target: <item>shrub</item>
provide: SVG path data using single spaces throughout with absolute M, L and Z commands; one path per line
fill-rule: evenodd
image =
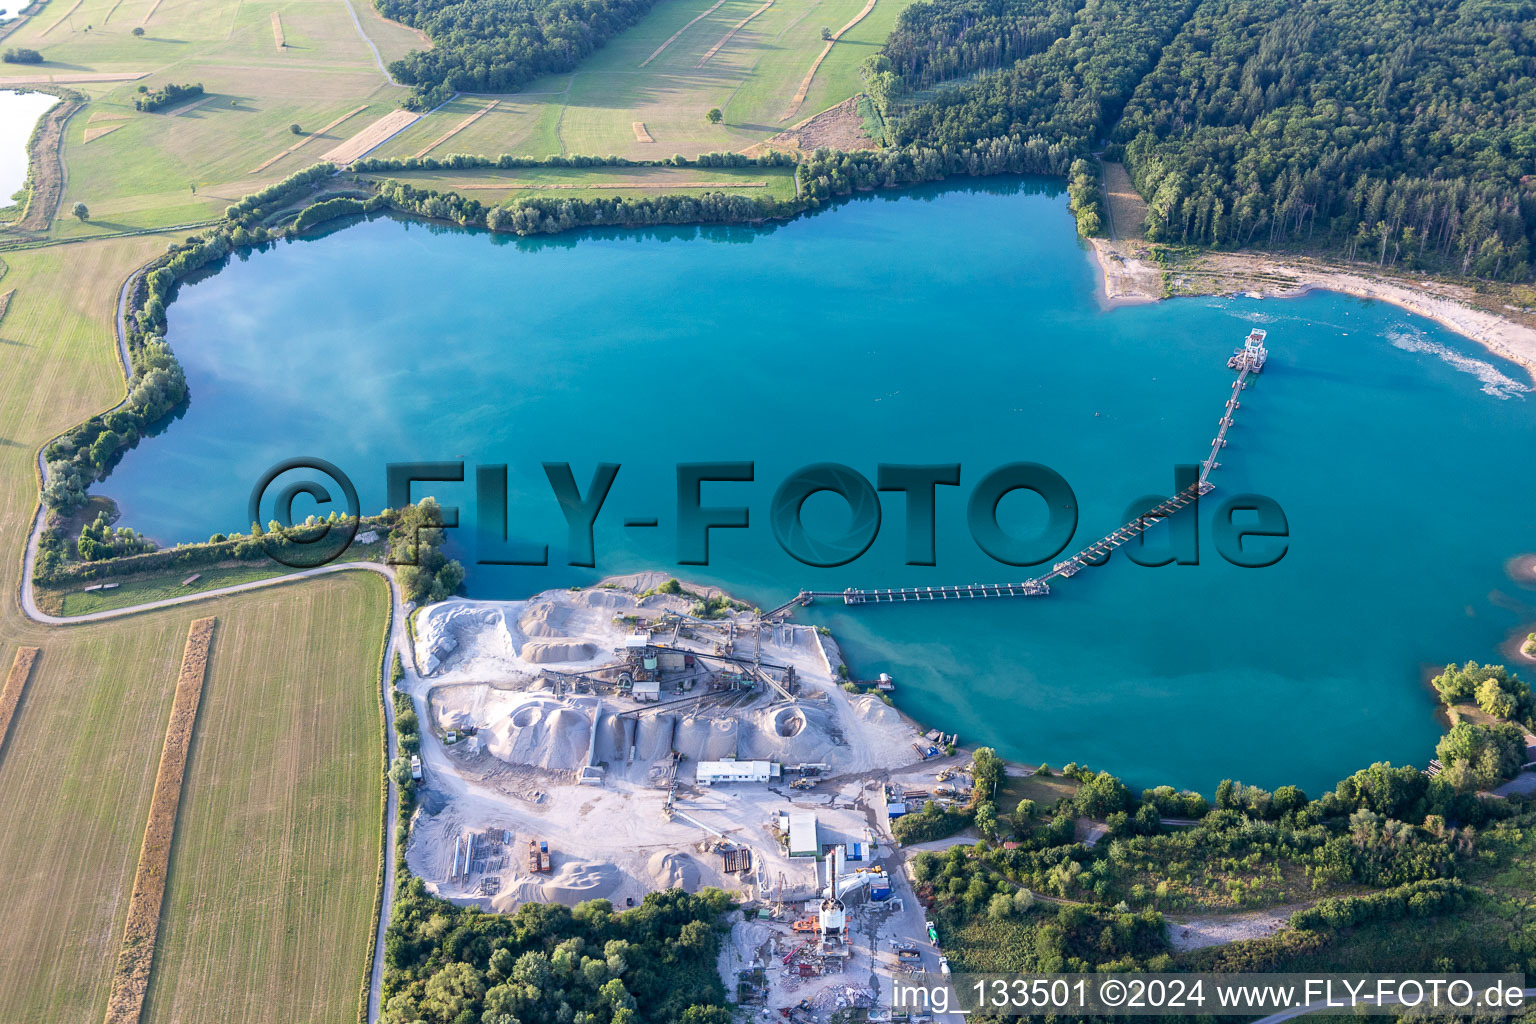
M 0 58 L 6 63 L 29 64 L 43 63 L 43 55 L 37 50 L 23 47 L 13 47 L 4 51 Z

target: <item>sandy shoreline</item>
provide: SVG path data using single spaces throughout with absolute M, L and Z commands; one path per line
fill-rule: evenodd
M 1284 259 L 1249 253 L 1208 252 L 1166 265 L 1154 261 L 1145 243 L 1090 239 L 1101 278 L 1101 293 L 1108 306 L 1153 302 L 1177 296 L 1245 294 L 1268 298 L 1297 297 L 1319 289 L 1385 302 L 1434 321 L 1479 344 L 1494 355 L 1523 366 L 1536 380 L 1536 328 L 1473 304 L 1475 293 L 1467 287 L 1425 278 L 1411 280 L 1372 275 L 1304 258 Z

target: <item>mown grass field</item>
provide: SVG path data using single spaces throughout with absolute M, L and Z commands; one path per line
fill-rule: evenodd
M 0 930 L 0 971 L 6 1020 L 84 1021 L 101 1018 L 122 927 L 187 626 L 193 617 L 217 615 L 219 625 L 173 848 L 170 883 L 151 989 L 150 1020 L 353 1020 L 370 928 L 378 852 L 380 728 L 376 691 L 385 598 L 383 581 L 361 572 L 33 638 L 43 649 L 0 758 L 0 783 L 12 797 L 0 805 L 0 855 L 7 865 L 6 928 Z
M 5 65 L 7 75 L 69 78 L 100 72 L 148 72 L 147 77 L 131 82 L 74 82 L 69 87 L 88 94 L 92 102 L 69 122 L 64 145 L 67 186 L 52 232 L 62 238 L 126 229 L 192 223 L 219 215 L 231 200 L 315 162 L 325 151 L 393 109 L 407 90 L 389 85 L 344 3 L 334 0 L 222 3 L 211 0 L 162 0 L 137 39 L 132 34 L 155 0 L 84 0 L 68 20 L 54 27 L 63 6 L 56 2 L 11 34 L 6 44 L 35 47 L 46 56 L 42 66 Z M 415 32 L 378 17 L 367 3 L 357 0 L 359 18 L 387 61 L 421 44 Z M 150 114 L 132 109 L 139 85 L 153 89 L 168 82 L 204 84 L 206 95 Z M 359 106 L 367 106 L 328 134 L 311 136 L 302 148 L 258 172 L 256 168 L 297 141 L 291 123 L 311 133 Z M 281 15 L 287 47 L 277 48 L 270 22 L 274 11 Z M 91 221 L 80 224 L 67 213 L 76 200 L 90 207 Z
M 400 171 L 372 176 L 380 179 L 392 177 L 417 187 L 457 191 L 486 203 L 528 197 L 566 198 L 655 197 L 666 195 L 696 195 L 716 191 L 753 197 L 768 196 L 781 200 L 792 199 L 795 193 L 793 171 L 789 168 L 705 168 L 690 167 L 576 168 L 545 168 L 463 171 Z
M 386 585 L 378 575 L 359 572 L 272 591 L 221 617 L 187 774 L 145 1021 L 220 1024 L 303 1021 L 352 1021 L 373 917 L 382 810 L 380 784 L 382 731 L 378 692 Z
M 332 0 L 253 0 L 236 4 L 197 0 L 85 0 L 64 19 L 60 0 L 18 28 L 6 43 L 38 48 L 47 60 L 42 66 L 6 65 L 5 77 L 68 80 L 103 74 L 144 75 L 132 81 L 72 81 L 69 86 L 91 97 L 65 131 L 66 188 L 50 234 L 70 238 L 145 228 L 196 224 L 219 215 L 229 202 L 313 163 L 330 149 L 396 108 L 407 90 L 389 84 L 345 4 Z M 528 155 L 593 154 L 653 158 L 745 149 L 859 91 L 858 65 L 878 48 L 908 0 L 878 0 L 871 12 L 831 48 L 798 112 L 786 117 L 795 93 L 823 47 L 821 29 L 839 29 L 863 8 L 865 0 L 778 0 L 765 9 L 759 0 L 728 0 L 689 26 L 715 0 L 665 0 L 641 23 L 611 42 L 572 73 L 546 77 L 511 95 L 459 97 L 382 144 L 376 156 L 411 156 L 420 152 Z M 424 44 L 414 31 L 379 17 L 365 0 L 352 0 L 362 25 L 385 61 Z M 169 83 L 203 83 L 206 95 L 150 114 L 132 109 L 141 86 L 153 89 Z M 494 100 L 494 108 L 444 141 L 438 140 Z M 67 213 L 76 201 L 86 203 L 91 219 L 82 223 Z M 722 108 L 725 123 L 711 126 L 704 115 L 712 107 Z M 280 17 L 286 46 L 276 46 L 272 15 Z M 654 142 L 640 141 L 637 122 Z
M 436 148 L 430 154 L 619 155 L 636 159 L 744 149 L 860 91 L 858 65 L 880 47 L 908 0 L 878 0 L 873 10 L 835 45 L 820 67 L 798 115 L 782 119 L 802 80 L 823 47 L 821 28 L 839 29 L 864 7 L 864 0 L 778 0 L 752 20 L 700 66 L 702 60 L 733 27 L 763 6 L 761 0 L 728 0 L 689 27 L 688 23 L 714 5 L 714 0 L 663 0 L 643 21 L 615 39 L 570 74 L 543 77 L 518 93 L 495 97 L 462 97 L 412 126 L 376 151 L 378 156 L 413 156 L 494 98 L 498 106 Z M 724 123 L 711 126 L 704 117 L 712 106 L 722 109 Z M 633 123 L 641 122 L 655 142 L 638 141 Z M 655 51 L 681 29 L 683 33 L 654 58 Z

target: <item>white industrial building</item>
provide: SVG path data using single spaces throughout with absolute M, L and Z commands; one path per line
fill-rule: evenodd
M 762 761 L 728 761 L 700 761 L 697 766 L 696 779 L 698 784 L 704 786 L 727 783 L 765 783 L 780 776 L 780 765 L 774 762 Z
M 637 681 L 632 684 L 631 695 L 636 701 L 647 702 L 660 701 L 660 681 L 651 680 L 649 681 Z
M 788 853 L 790 857 L 809 856 L 818 856 L 820 852 L 817 817 L 813 811 L 790 811 L 787 816 L 788 820 Z

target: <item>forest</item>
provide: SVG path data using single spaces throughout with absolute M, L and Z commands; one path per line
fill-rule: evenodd
M 866 84 L 903 144 L 960 145 L 1000 136 L 1039 137 L 1079 158 L 1122 159 L 1150 208 L 1146 229 L 1151 241 L 1209 246 L 1321 251 L 1386 267 L 1440 271 L 1513 282 L 1531 282 L 1536 224 L 1536 5 L 1528 0 L 1438 0 L 1411 7 L 1375 0 L 1286 3 L 1274 0 L 1088 0 L 1077 8 L 1068 0 L 921 0 L 904 11 L 886 47 L 866 70 Z
M 1292 785 L 1271 791 L 1233 781 L 1222 781 L 1212 800 L 1164 787 L 1135 793 L 1114 776 L 1072 764 L 1062 770 L 1078 790 L 1043 807 L 1026 798 L 981 827 L 982 841 L 914 855 L 910 864 L 915 888 L 942 937 L 955 971 L 962 973 L 1321 969 L 1347 962 L 1359 969 L 1449 969 L 1439 957 L 1452 955 L 1459 970 L 1528 970 L 1536 960 L 1536 927 L 1521 910 L 1527 898 L 1524 872 L 1536 857 L 1532 815 L 1523 800 L 1486 800 L 1411 767 L 1374 764 L 1313 799 Z M 1289 928 L 1271 937 L 1182 952 L 1171 943 L 1165 919 L 1259 908 L 1286 908 Z M 1090 847 L 1075 832 L 1081 815 L 1104 821 L 1109 831 Z M 1410 919 L 1425 941 L 1403 939 L 1402 921 Z M 1491 915 L 1507 921 L 1492 931 L 1480 923 Z
M 390 63 L 389 72 L 398 81 L 414 88 L 407 105 L 411 109 L 431 109 L 457 92 L 507 92 L 518 88 L 540 74 L 566 72 L 616 34 L 631 26 L 652 7 L 654 0 L 374 0 L 379 13 L 425 32 L 433 42 L 431 50 L 418 50 Z

